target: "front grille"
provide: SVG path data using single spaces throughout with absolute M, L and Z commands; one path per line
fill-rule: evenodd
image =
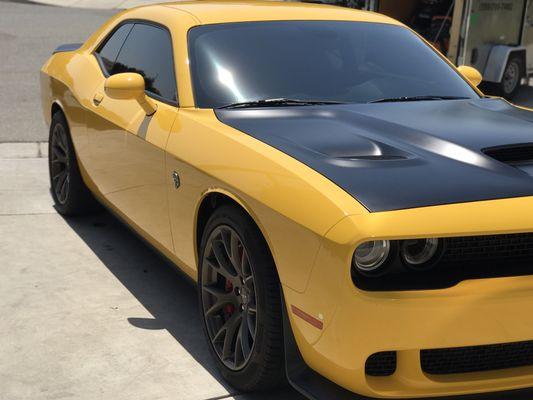
M 488 260 L 522 259 L 533 258 L 533 234 L 528 233 L 524 234 L 513 234 L 450 238 L 446 240 L 446 249 L 443 255 L 442 263 L 458 263 L 485 262 Z
M 396 366 L 397 358 L 395 351 L 388 351 L 386 352 L 382 352 L 376 353 L 370 356 L 367 360 L 365 366 L 365 371 L 366 375 L 380 377 L 393 375 L 396 370 Z
M 422 370 L 426 373 L 434 375 L 454 374 L 474 372 L 479 372 L 512 368 L 529 366 L 533 366 L 533 341 L 521 342 L 480 346 L 426 350 L 421 350 L 421 364 Z
M 533 163 L 533 144 L 522 144 L 518 145 L 515 145 L 499 147 L 489 148 L 482 150 L 486 155 L 506 164 L 515 165 Z

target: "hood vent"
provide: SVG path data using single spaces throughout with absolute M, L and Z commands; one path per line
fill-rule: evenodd
M 499 161 L 511 165 L 516 166 L 529 164 L 533 164 L 533 143 L 523 144 L 511 145 L 488 148 L 482 150 L 486 155 Z
M 337 158 L 352 160 L 356 160 L 377 161 L 385 161 L 404 160 L 408 158 L 408 157 L 403 156 L 399 155 L 391 155 L 381 154 L 379 155 L 361 155 L 347 156 L 339 157 Z

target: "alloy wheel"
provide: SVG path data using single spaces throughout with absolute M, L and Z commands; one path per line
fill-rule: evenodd
M 235 371 L 244 368 L 247 364 L 252 354 L 256 338 L 257 318 L 257 299 L 255 290 L 253 269 L 245 247 L 241 239 L 235 230 L 228 226 L 222 225 L 214 229 L 207 241 L 202 262 L 201 295 L 204 318 L 209 338 L 217 355 L 227 368 Z
M 50 151 L 51 149 L 50 160 L 51 165 L 50 168 L 52 189 L 59 203 L 65 204 L 68 196 L 70 183 L 70 177 L 68 141 L 67 134 L 64 128 L 61 124 L 56 124 L 52 133 Z

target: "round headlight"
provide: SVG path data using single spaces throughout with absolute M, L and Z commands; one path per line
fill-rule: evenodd
M 386 261 L 390 252 L 391 243 L 387 240 L 379 240 L 377 241 L 369 241 L 362 244 L 356 248 L 353 257 L 354 266 L 362 273 L 371 274 L 376 272 Z
M 415 268 L 424 268 L 433 261 L 439 249 L 439 240 L 434 238 L 430 238 L 426 239 L 404 240 L 401 246 L 401 256 L 404 262 L 409 266 Z

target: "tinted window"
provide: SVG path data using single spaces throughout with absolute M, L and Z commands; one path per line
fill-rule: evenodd
M 282 21 L 278 22 L 258 22 L 206 25 L 193 28 L 189 34 L 189 48 L 196 105 L 205 108 L 213 108 L 237 102 L 274 98 L 293 98 L 305 100 L 321 100 L 345 102 L 367 102 L 385 98 L 409 96 L 455 96 L 476 98 L 477 94 L 446 62 L 412 32 L 402 27 L 384 24 L 336 21 Z
M 126 24 L 121 26 L 114 32 L 100 49 L 97 53 L 99 54 L 101 60 L 104 67 L 108 73 L 111 71 L 116 60 L 118 54 L 126 38 L 130 32 L 134 24 Z
M 146 89 L 149 93 L 154 94 L 168 100 L 175 101 L 177 100 L 174 72 L 171 41 L 169 33 L 165 29 L 150 25 L 140 24 L 135 24 L 122 47 L 111 72 L 113 74 L 127 72 L 135 72 L 141 74 L 145 80 Z

